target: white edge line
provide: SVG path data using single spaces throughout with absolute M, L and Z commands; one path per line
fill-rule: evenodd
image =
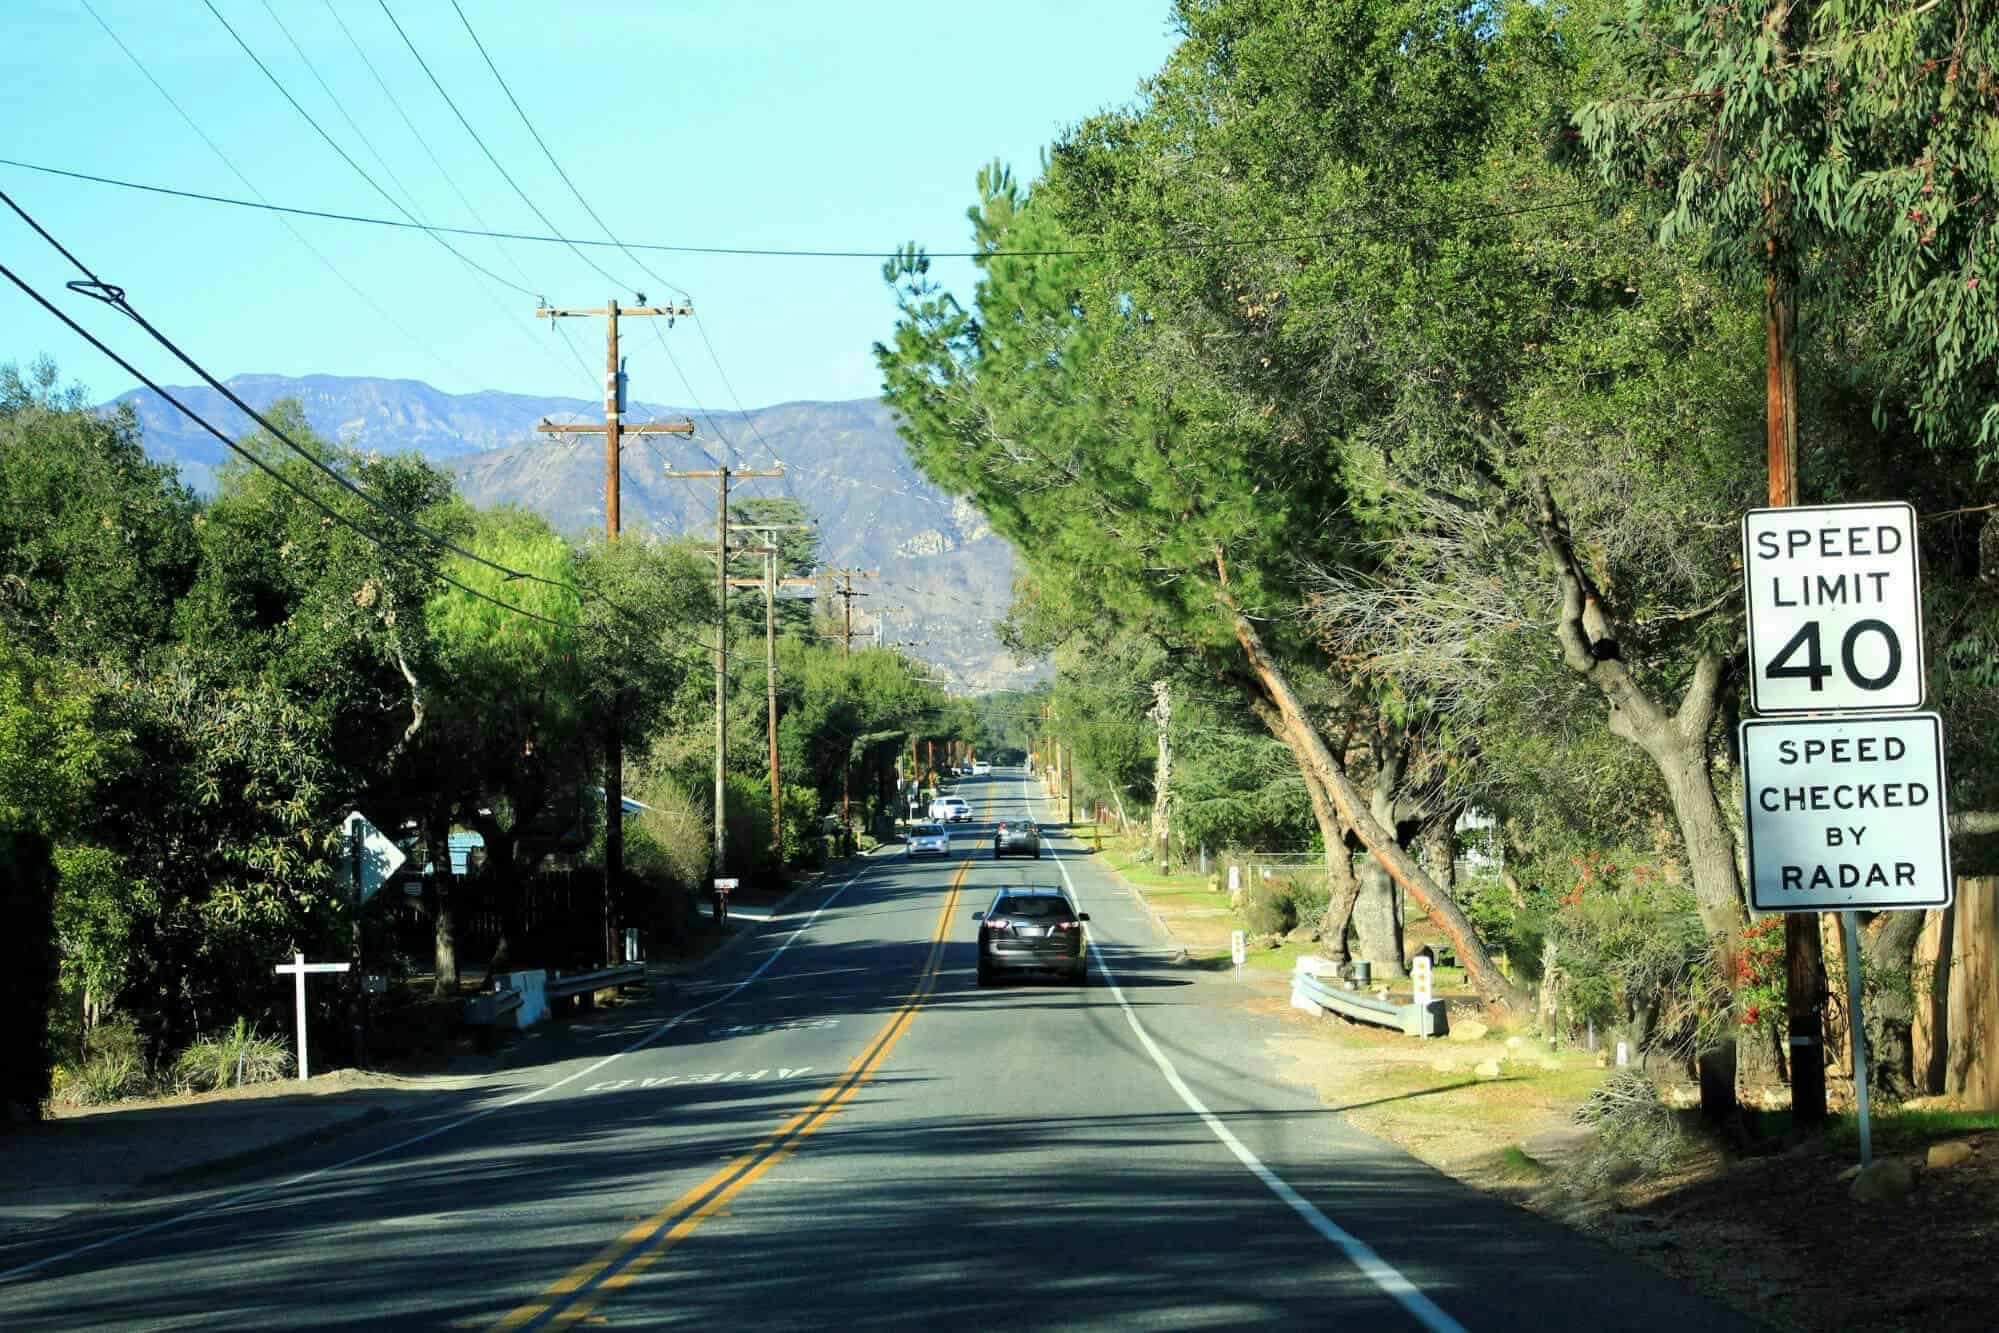
M 761 977 L 816 920 L 818 916 L 844 894 L 872 866 L 863 866 L 823 901 L 755 970 L 720 994 L 686 1010 L 655 1027 L 625 1047 L 564 1078 L 468 1114 L 427 1131 L 316 1169 L 248 1189 L 192 1210 L 105 1237 L 13 1268 L 0 1271 L 0 1283 L 5 1283 L 98 1250 L 189 1222 L 265 1195 L 289 1189 L 324 1175 L 392 1154 L 494 1114 L 523 1104 L 585 1077 L 650 1044 L 699 1013 L 731 999 Z
M 1432 1333 L 1466 1333 L 1465 1328 L 1362 1240 L 1342 1228 L 1262 1162 L 1190 1089 L 1171 1061 L 1145 1030 L 1115 979 L 1115 974 L 1092 939 L 1088 947 L 1110 992 L 1136 1036 L 1173 1091 L 1243 1166 L 1326 1240 L 1338 1246 L 1358 1269 Z M 1072 897 L 1079 897 L 1066 866 L 1066 856 L 1050 848 L 1061 876 Z

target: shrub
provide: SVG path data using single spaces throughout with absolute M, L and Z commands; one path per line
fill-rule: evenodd
M 198 1039 L 180 1054 L 173 1067 L 175 1087 L 180 1091 L 205 1091 L 244 1084 L 277 1081 L 292 1073 L 293 1057 L 283 1041 L 260 1036 L 240 1017 L 232 1030 Z
M 98 1024 L 86 1038 L 81 1062 L 60 1069 L 53 1094 L 62 1104 L 76 1106 L 105 1104 L 145 1093 L 150 1089 L 143 1040 L 131 1018 L 120 1016 Z
M 1265 881 L 1259 877 L 1250 886 L 1243 899 L 1242 914 L 1246 930 L 1253 935 L 1284 935 L 1295 927 L 1299 919 L 1288 881 Z
M 1602 1189 L 1632 1179 L 1660 1174 L 1679 1160 L 1684 1146 L 1677 1114 L 1661 1102 L 1657 1088 L 1644 1073 L 1630 1068 L 1619 1071 L 1595 1089 L 1575 1113 L 1576 1122 L 1595 1126 L 1599 1133 L 1589 1151 L 1576 1158 L 1567 1171 L 1573 1182 L 1589 1189 Z
M 789 784 L 783 788 L 783 855 L 788 865 L 810 868 L 824 863 L 825 844 L 819 833 L 818 793 L 809 786 Z
M 1322 875 L 1312 875 L 1290 881 L 1289 886 L 1294 915 L 1297 924 L 1309 927 L 1317 934 L 1330 904 L 1330 887 Z
M 143 1063 L 130 1053 L 116 1052 L 89 1057 L 80 1068 L 66 1075 L 62 1082 L 62 1098 L 69 1105 L 97 1105 L 110 1103 L 141 1094 L 148 1089 Z
M 707 884 L 712 853 L 712 815 L 710 805 L 697 799 L 673 779 L 664 775 L 645 780 L 636 798 L 649 807 L 635 820 L 626 820 L 626 862 L 628 871 L 665 884 L 692 891 Z

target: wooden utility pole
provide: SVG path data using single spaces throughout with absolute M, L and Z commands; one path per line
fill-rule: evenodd
M 1794 1126 L 1806 1128 L 1822 1124 L 1827 1116 L 1823 1022 L 1824 970 L 1819 913 L 1791 912 L 1784 915 L 1786 970 L 1787 1057 Z M 1795 350 L 1795 303 L 1786 285 L 1780 281 L 1773 205 L 1772 231 L 1766 242 L 1766 426 L 1769 506 L 1790 507 L 1798 504 L 1797 373 Z
M 671 434 L 693 437 L 693 422 L 625 424 L 622 419 L 624 400 L 618 326 L 620 317 L 691 316 L 691 305 L 621 308 L 615 299 L 608 299 L 605 308 L 596 310 L 543 307 L 536 311 L 537 317 L 605 317 L 607 337 L 604 425 L 558 424 L 544 420 L 535 427 L 538 432 L 558 435 L 603 432 L 606 458 L 605 507 L 607 540 L 615 541 L 621 532 L 620 495 L 622 438 L 626 435 Z M 606 827 L 604 897 L 605 961 L 620 961 L 612 907 L 623 869 L 622 804 L 622 700 L 614 686 L 606 728 L 603 777 Z
M 781 875 L 783 871 L 782 808 L 781 772 L 777 738 L 778 732 L 775 650 L 775 593 L 778 586 L 816 586 L 816 580 L 808 578 L 778 579 L 776 563 L 780 550 L 774 544 L 759 547 L 737 548 L 738 553 L 762 554 L 765 559 L 765 576 L 761 579 L 729 579 L 730 587 L 761 587 L 765 593 L 768 767 L 771 793 L 772 850 Z M 762 534 L 772 533 L 782 529 L 813 526 L 809 524 L 761 525 L 742 529 Z
M 832 593 L 844 599 L 844 614 L 842 634 L 842 657 L 850 656 L 851 644 L 854 633 L 852 626 L 853 598 L 869 595 L 853 589 L 853 579 L 858 578 L 879 578 L 879 571 L 848 570 L 826 570 L 829 576 L 842 580 L 843 586 L 831 589 Z
M 692 306 L 622 307 L 612 298 L 601 310 L 542 307 L 535 312 L 538 317 L 605 317 L 607 336 L 607 365 L 605 381 L 605 425 L 541 423 L 536 428 L 538 432 L 553 434 L 602 433 L 605 437 L 606 461 L 605 501 L 607 537 L 615 541 L 620 531 L 620 456 L 623 436 L 655 434 L 695 435 L 692 421 L 627 425 L 622 422 L 623 403 L 622 378 L 619 350 L 619 321 L 621 317 L 692 316 Z
M 723 468 L 679 471 L 668 468 L 666 476 L 683 479 L 714 479 L 717 483 L 717 528 L 715 549 L 717 570 L 717 635 L 715 659 L 715 738 L 713 855 L 716 874 L 724 872 L 726 851 L 727 667 L 728 641 L 728 497 L 731 478 L 783 477 L 783 469 L 763 470 Z

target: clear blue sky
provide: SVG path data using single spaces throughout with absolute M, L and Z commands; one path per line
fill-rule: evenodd
M 1128 102 L 1173 46 L 1168 0 L 654 0 L 459 0 L 492 58 L 569 175 L 622 241 L 881 250 L 913 238 L 934 249 L 964 249 L 976 169 L 997 156 L 1031 179 L 1044 146 L 1082 116 Z M 270 215 L 0 168 L 0 186 L 213 372 L 399 376 L 458 392 L 491 389 L 597 397 L 603 359 L 601 321 L 563 320 L 582 367 L 523 295 L 477 276 L 423 234 L 301 218 L 293 223 L 365 296 L 357 295 Z M 478 226 L 446 176 L 492 228 L 533 233 L 545 230 L 457 122 L 375 0 L 211 0 L 287 89 L 369 174 L 430 223 Z M 233 197 L 247 188 L 156 91 L 79 0 L 8 0 L 0 58 L 0 157 Z M 878 261 L 641 255 L 652 269 L 688 290 L 742 404 L 872 396 L 879 388 L 869 348 L 893 323 Z M 399 216 L 286 102 L 201 0 L 88 0 L 159 82 L 271 202 L 377 216 Z M 447 0 L 388 0 L 388 6 L 492 153 L 567 236 L 601 237 L 524 128 Z M 469 257 L 557 305 L 596 306 L 641 286 L 655 302 L 670 294 L 616 251 L 589 251 L 623 285 L 615 287 L 562 246 L 454 240 Z M 0 210 L 0 258 L 164 383 L 191 379 L 113 311 L 62 290 L 74 272 L 10 213 Z M 132 382 L 10 286 L 0 283 L 0 363 L 53 353 L 66 374 L 107 398 Z M 633 397 L 686 405 L 688 396 L 656 337 L 633 321 L 625 335 Z M 694 328 L 665 333 L 701 404 L 726 409 L 733 400 Z M 346 27 L 444 167 L 439 173 L 335 18 Z M 970 287 L 969 264 L 940 269 L 954 289 Z M 338 99 L 338 108 L 286 37 L 287 29 Z

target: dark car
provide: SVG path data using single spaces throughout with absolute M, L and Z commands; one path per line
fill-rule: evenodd
M 1008 855 L 1030 855 L 1036 859 L 1040 858 L 1041 850 L 1038 826 L 1031 820 L 1018 819 L 999 822 L 996 827 L 993 854 L 995 859 Z
M 1062 889 L 1050 887 L 1014 887 L 1001 890 L 987 911 L 972 913 L 979 924 L 977 966 L 978 985 L 991 985 L 1006 971 L 1057 972 L 1077 984 L 1088 984 L 1088 941 L 1085 926 L 1090 914 L 1077 912 Z

